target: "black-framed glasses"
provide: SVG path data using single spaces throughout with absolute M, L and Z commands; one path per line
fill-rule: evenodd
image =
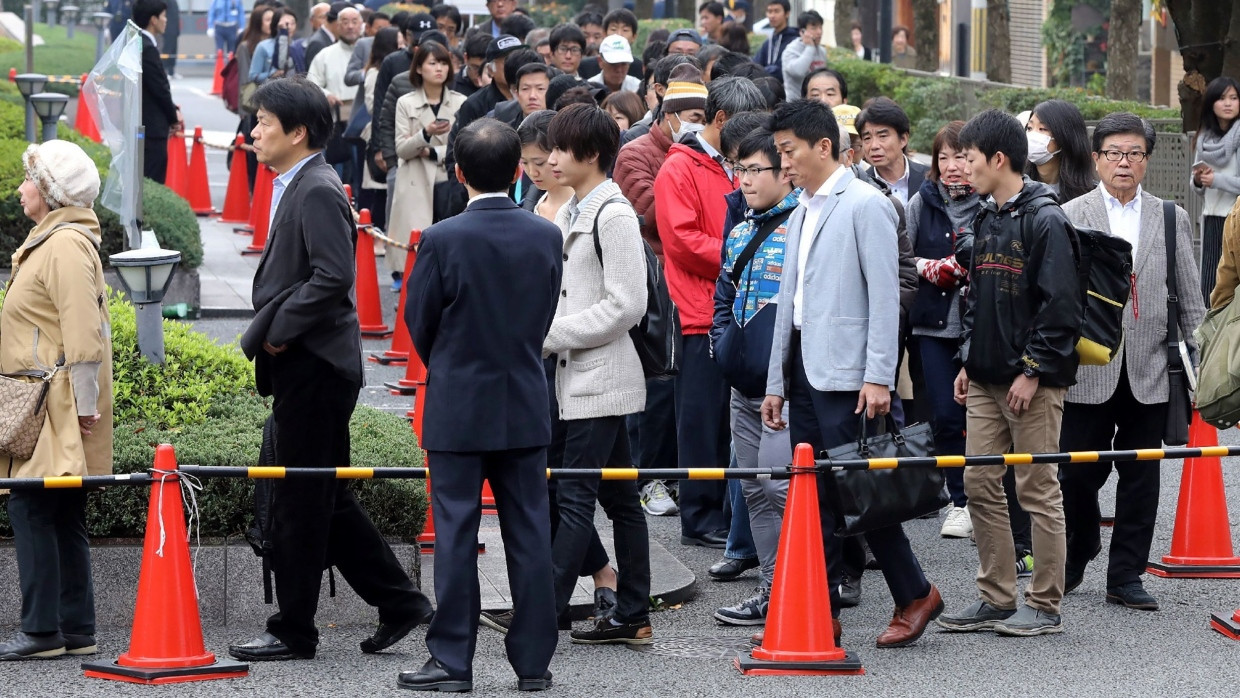
M 1126 152 L 1115 150 L 1105 150 L 1099 152 L 1108 162 L 1118 162 L 1126 157 L 1130 163 L 1141 163 L 1148 159 L 1149 153 L 1138 151 Z
M 762 172 L 771 171 L 776 171 L 781 169 L 773 166 L 762 167 L 754 166 L 752 167 L 733 167 L 733 172 L 736 177 L 742 177 L 748 175 L 752 175 L 756 176 Z
M 581 47 L 574 45 L 561 45 L 556 48 L 555 52 L 562 55 L 580 55 L 584 52 Z

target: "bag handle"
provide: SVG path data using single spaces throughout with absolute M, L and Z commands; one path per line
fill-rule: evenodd
M 868 433 L 868 420 L 864 409 L 859 416 L 858 440 L 857 444 L 860 457 L 864 459 L 870 458 L 869 446 L 867 442 L 870 437 Z M 893 435 L 894 442 L 899 445 L 904 444 L 904 436 L 897 427 L 893 415 L 889 412 L 879 422 L 880 428 L 873 436 L 879 436 L 889 433 Z

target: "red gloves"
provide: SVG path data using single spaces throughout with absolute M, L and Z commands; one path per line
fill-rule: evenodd
M 959 285 L 967 274 L 967 270 L 960 265 L 954 255 L 941 259 L 931 259 L 919 258 L 916 262 L 917 273 L 923 278 L 941 288 L 952 289 Z

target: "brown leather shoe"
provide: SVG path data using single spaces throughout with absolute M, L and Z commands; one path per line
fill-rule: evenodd
M 842 627 L 838 618 L 832 618 L 833 632 L 833 638 L 837 647 L 841 645 Z M 752 634 L 750 639 L 753 646 L 761 646 L 764 639 L 764 630 Z
M 920 638 L 929 622 L 938 617 L 946 607 L 937 588 L 932 583 L 930 591 L 925 597 L 915 600 L 903 608 L 896 608 L 891 622 L 888 627 L 877 639 L 876 646 L 880 648 L 904 647 L 912 644 Z

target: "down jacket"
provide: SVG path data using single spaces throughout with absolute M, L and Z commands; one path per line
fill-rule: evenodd
M 645 134 L 625 145 L 620 149 L 613 171 L 613 179 L 633 206 L 637 214 L 643 218 L 642 237 L 650 244 L 657 257 L 663 258 L 663 246 L 659 237 L 655 205 L 654 182 L 673 142 L 655 125 Z

